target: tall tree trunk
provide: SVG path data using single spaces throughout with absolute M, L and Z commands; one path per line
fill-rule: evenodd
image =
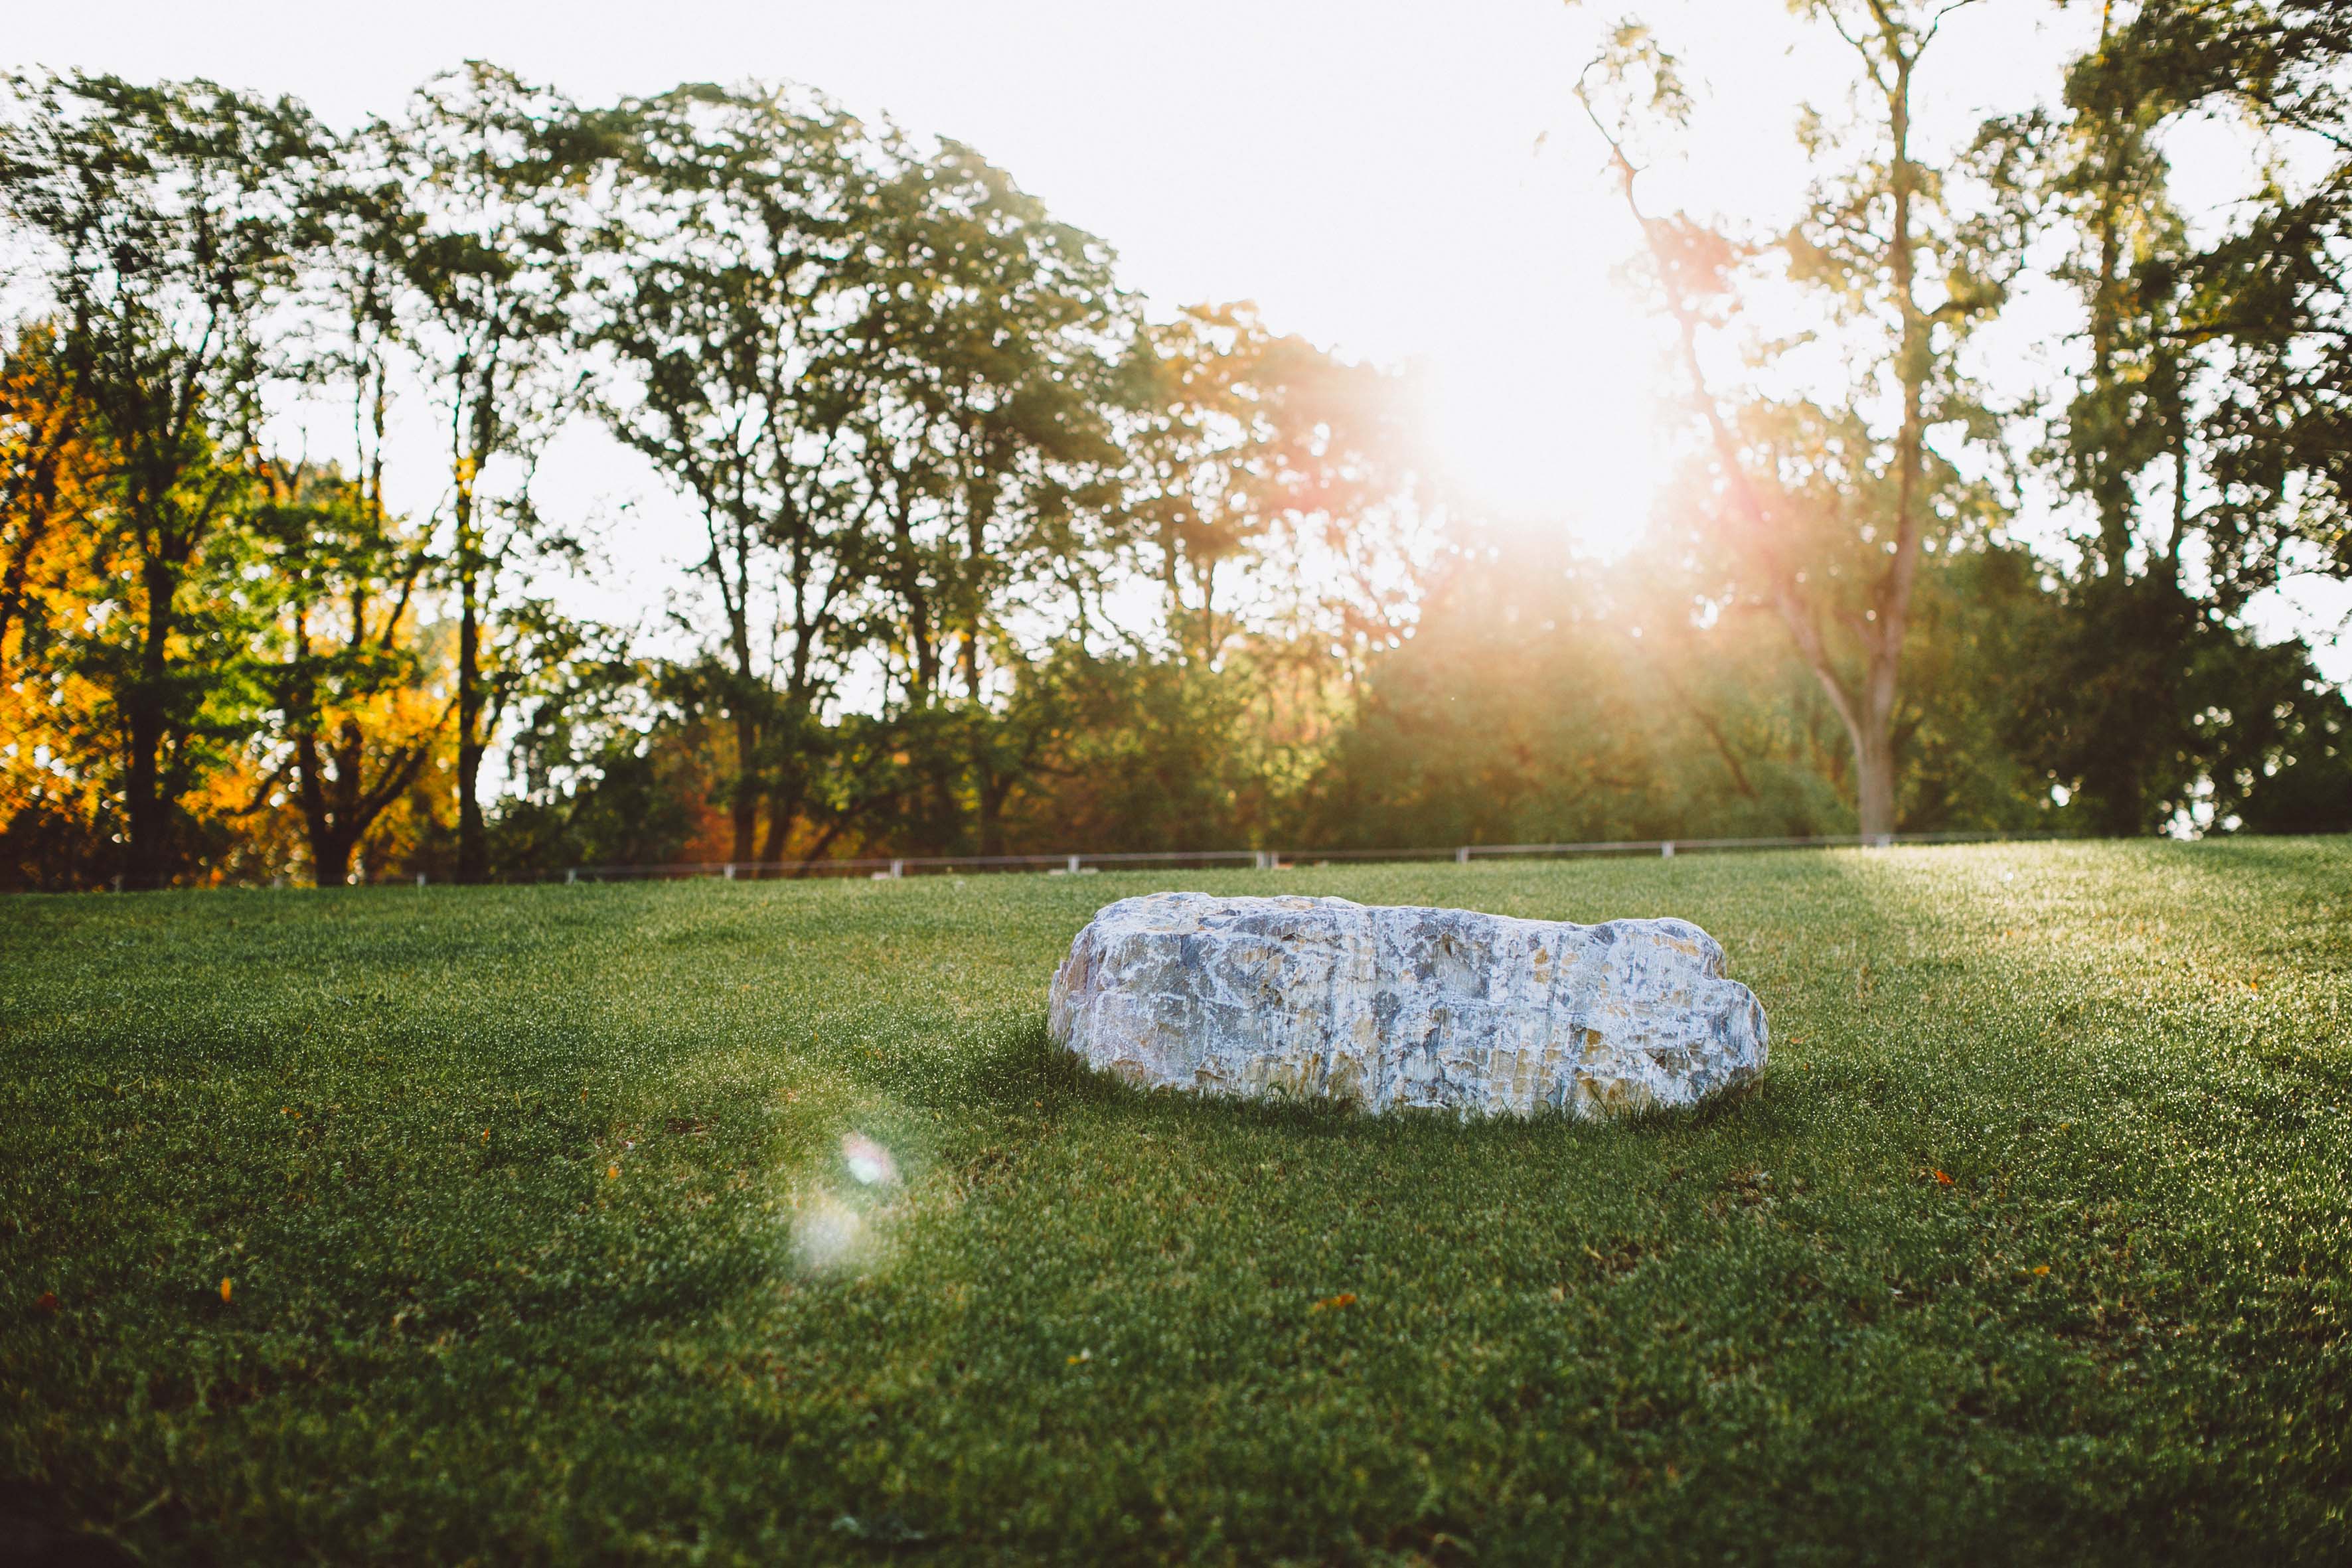
M 486 829 L 478 795 L 478 776 L 485 748 L 480 731 L 484 700 L 479 665 L 480 631 L 475 576 L 470 563 L 462 565 L 461 608 L 458 644 L 458 721 L 457 784 L 459 808 L 457 881 L 475 884 L 488 879 L 488 861 Z
M 1216 613 L 1214 609 L 1214 593 L 1218 562 L 1213 556 L 1197 574 L 1202 587 L 1201 630 L 1201 658 L 1203 665 L 1213 666 L 1220 648 L 1220 637 L 1216 631 Z
M 789 786 L 779 786 L 771 790 L 766 796 L 768 817 L 765 833 L 757 858 L 764 865 L 779 865 L 783 858 L 793 827 L 799 812 L 803 792 L 796 783 Z
M 1902 26 L 1874 0 L 1871 5 L 1891 74 L 1882 76 L 1874 58 L 1870 75 L 1880 83 L 1889 111 L 1891 225 L 1885 255 L 1902 324 L 1895 362 L 1903 391 L 1902 423 L 1895 436 L 1895 490 L 1892 558 L 1871 593 L 1869 626 L 1862 635 L 1864 668 L 1858 688 L 1850 684 L 1821 637 L 1816 607 L 1785 554 L 1728 420 L 1708 381 L 1698 348 L 1702 317 L 1698 303 L 1682 285 L 1676 237 L 1641 208 L 1634 184 L 1638 170 L 1580 85 L 1577 92 L 1609 146 L 1623 200 L 1645 238 L 1677 326 L 1681 359 L 1707 426 L 1719 469 L 1776 611 L 1832 703 L 1851 742 L 1856 770 L 1858 829 L 1865 838 L 1884 838 L 1895 831 L 1897 761 L 1894 720 L 1899 698 L 1901 660 L 1922 551 L 1926 458 L 1925 391 L 1931 370 L 1931 322 L 1916 300 L 1917 242 L 1913 214 L 1921 183 L 1908 147 L 1912 128 L 1911 88 L 1917 60 Z M 1850 37 L 1847 40 L 1871 59 L 1867 47 Z
M 732 717 L 739 769 L 730 792 L 731 833 L 730 860 L 738 864 L 754 860 L 761 791 L 758 773 L 759 728 L 755 715 L 740 710 Z
M 1179 548 L 1173 521 L 1163 525 L 1161 541 L 1163 588 L 1167 598 L 1169 625 L 1173 640 L 1176 659 L 1180 667 L 1187 662 L 1188 642 L 1184 629 L 1185 609 L 1181 589 Z
M 966 559 L 961 587 L 969 601 L 964 608 L 965 621 L 959 659 L 967 698 L 977 707 L 982 696 L 981 638 L 986 618 L 988 553 L 986 534 L 992 507 L 978 499 L 970 503 L 966 521 Z
M 1895 554 L 1874 596 L 1875 637 L 1868 646 L 1863 700 L 1864 732 L 1857 752 L 1858 828 L 1866 838 L 1885 837 L 1895 830 L 1894 717 L 1899 692 L 1900 666 L 1923 543 L 1920 512 L 1926 477 L 1925 391 L 1931 361 L 1931 325 L 1916 302 L 1913 211 L 1917 173 L 1907 150 L 1911 125 L 1910 90 L 1916 57 L 1906 55 L 1900 35 L 1888 26 L 1885 36 L 1896 68 L 1888 97 L 1893 154 L 1890 171 L 1893 202 L 1889 265 L 1903 320 L 1899 369 L 1904 389 L 1903 418 L 1897 439 L 1898 470 Z
M 306 838 L 311 858 L 314 886 L 330 886 L 331 852 L 331 810 L 328 801 L 320 747 L 314 727 L 315 709 L 310 692 L 298 689 L 292 700 L 299 703 L 302 716 L 295 740 L 295 794 L 303 816 Z
M 936 697 L 941 673 L 940 637 L 935 632 L 929 600 L 921 580 L 921 568 L 916 551 L 911 524 L 912 488 L 903 479 L 892 513 L 893 542 L 890 564 L 898 580 L 898 594 L 906 610 L 909 652 L 910 707 L 927 707 Z
M 342 722 L 332 751 L 335 766 L 332 777 L 320 776 L 315 793 L 321 808 L 314 815 L 311 839 L 314 882 L 320 887 L 343 885 L 349 881 L 351 856 L 373 817 L 362 800 L 363 738 L 355 723 L 347 717 Z M 321 768 L 320 752 L 314 739 L 308 747 L 307 764 L 315 771 Z
M 968 764 L 974 810 L 978 853 L 987 857 L 1003 853 L 999 793 L 991 729 L 999 721 L 983 703 L 981 640 L 986 612 L 986 531 L 991 508 L 974 503 L 967 519 L 967 590 L 971 596 L 961 656 L 965 695 L 970 707 Z
M 1895 831 L 1895 796 L 1896 758 L 1891 722 L 1882 717 L 1854 737 L 1859 834 L 1866 840 L 1885 840 Z
M 352 861 L 374 822 L 411 786 L 431 754 L 430 739 L 421 739 L 389 762 L 372 788 L 365 779 L 365 736 L 355 722 L 346 719 L 333 751 L 334 770 L 331 776 L 314 730 L 298 736 L 295 767 L 297 796 L 302 807 L 316 886 L 341 885 L 349 880 Z
M 1001 773 L 992 768 L 978 780 L 975 793 L 983 855 L 1002 855 L 1007 851 L 1003 822 L 1005 805 L 1019 782 L 1020 773 Z
M 342 886 L 349 882 L 352 855 L 356 847 L 356 837 L 330 825 L 311 836 L 310 845 L 313 864 L 314 885 L 322 888 Z
M 1004 782 L 998 778 L 987 752 L 987 742 L 983 734 L 976 744 L 973 763 L 974 799 L 980 855 L 990 856 L 1004 854 L 1004 837 L 1002 821 L 1003 800 L 1007 791 Z
M 123 718 L 128 747 L 125 788 L 128 843 L 123 887 L 142 889 L 168 887 L 173 872 L 169 801 L 163 782 L 162 752 L 167 731 L 167 658 L 179 574 L 152 552 L 142 570 L 147 610 L 140 650 L 138 679 L 125 694 Z

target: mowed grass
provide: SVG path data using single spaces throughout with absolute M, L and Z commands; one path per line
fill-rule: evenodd
M 2333 1563 L 2352 1550 L 2352 842 L 2334 840 L 1916 849 L 1654 860 L 823 884 L 216 893 L 0 903 L 0 1474 L 18 1511 L 108 1532 L 145 1561 L 794 1563 L 803 1561 Z M 1705 924 L 1769 1010 L 1773 1061 L 1760 1090 L 1703 1113 L 1606 1125 L 1381 1119 L 1142 1094 L 1079 1073 L 1044 1037 L 1045 983 L 1074 932 L 1101 902 L 1169 885 L 1436 903 L 1566 920 L 1675 913 Z M 887 1147 L 902 1180 L 864 1185 L 843 1156 L 847 1133 Z

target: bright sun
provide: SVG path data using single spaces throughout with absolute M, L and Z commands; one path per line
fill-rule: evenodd
M 1635 321 L 1600 322 L 1530 320 L 1516 341 L 1479 333 L 1427 363 L 1427 430 L 1459 509 L 1468 518 L 1565 527 L 1580 548 L 1606 554 L 1622 550 L 1643 528 L 1659 479 L 1654 384 L 1655 355 Z

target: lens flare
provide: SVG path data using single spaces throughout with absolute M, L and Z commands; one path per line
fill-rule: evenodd
M 851 1132 L 844 1135 L 841 1143 L 841 1153 L 851 1175 L 862 1184 L 872 1186 L 896 1185 L 900 1179 L 895 1159 L 885 1146 L 858 1133 Z
M 803 1268 L 823 1273 L 847 1266 L 866 1252 L 869 1229 L 859 1212 L 829 1193 L 818 1193 L 803 1205 L 793 1224 L 793 1252 Z

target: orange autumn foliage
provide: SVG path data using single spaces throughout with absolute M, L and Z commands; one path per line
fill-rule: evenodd
M 106 613 L 110 593 L 92 537 L 101 502 L 104 455 L 88 410 L 73 399 L 47 328 L 27 328 L 0 360 L 0 824 L 70 825 L 69 839 L 86 839 L 108 807 L 99 776 L 110 738 L 100 720 L 101 693 L 70 662 L 47 657 L 56 645 Z

